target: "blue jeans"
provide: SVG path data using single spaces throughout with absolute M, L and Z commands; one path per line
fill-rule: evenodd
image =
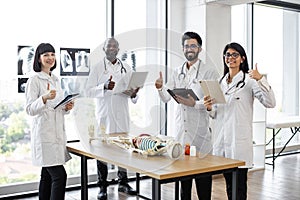
M 39 199 L 42 200 L 64 200 L 67 176 L 65 169 L 62 164 L 57 166 L 46 167 L 42 167 L 41 173 L 41 177 L 39 187 Z

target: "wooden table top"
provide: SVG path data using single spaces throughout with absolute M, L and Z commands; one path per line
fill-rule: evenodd
M 166 155 L 156 156 L 146 156 L 124 149 L 113 144 L 109 144 L 98 140 L 95 140 L 90 143 L 84 143 L 80 142 L 68 143 L 67 147 L 70 152 L 75 153 L 106 162 L 114 165 L 119 166 L 138 173 L 143 174 L 156 179 L 161 180 L 180 177 L 188 175 L 193 175 L 202 173 L 234 168 L 245 165 L 244 161 L 235 160 L 217 156 L 209 155 L 202 156 L 198 153 L 196 157 L 192 157 L 183 155 L 178 159 L 175 160 L 170 158 Z

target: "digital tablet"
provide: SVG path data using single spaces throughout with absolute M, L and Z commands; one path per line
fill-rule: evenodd
M 177 95 L 181 96 L 185 98 L 188 98 L 188 95 L 192 96 L 195 100 L 199 100 L 199 99 L 192 89 L 178 88 L 171 90 L 169 89 L 167 90 L 169 94 L 173 97 L 176 102 L 178 103 L 175 97 L 175 95 Z
M 225 97 L 221 89 L 220 85 L 218 81 L 210 80 L 201 80 L 200 83 L 202 89 L 205 96 L 209 96 L 214 99 L 215 103 L 217 103 L 221 104 L 226 103 Z
M 63 100 L 54 107 L 54 109 L 59 108 L 57 107 L 62 106 L 66 104 L 76 98 L 79 97 L 79 93 L 74 93 L 76 94 L 71 94 L 66 96 Z

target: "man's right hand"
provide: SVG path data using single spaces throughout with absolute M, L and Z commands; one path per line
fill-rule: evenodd
M 163 85 L 163 79 L 162 72 L 159 72 L 159 77 L 156 81 L 155 83 L 155 87 L 158 89 L 161 89 Z
M 109 90 L 113 90 L 114 86 L 115 86 L 115 82 L 113 80 L 112 82 L 112 77 L 111 75 L 108 81 L 107 81 L 105 85 L 105 89 Z

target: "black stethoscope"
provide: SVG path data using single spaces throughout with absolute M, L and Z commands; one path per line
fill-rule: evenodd
M 188 62 L 184 62 L 182 66 L 180 74 L 179 73 L 178 78 L 181 82 L 181 80 L 185 79 L 186 75 L 184 72 L 184 68 L 187 63 Z M 200 59 L 199 61 L 196 74 L 195 78 L 193 79 L 193 83 L 197 83 L 198 78 L 199 74 L 200 67 L 201 61 Z
M 245 72 L 243 72 L 243 76 L 242 80 L 241 80 L 235 85 L 234 85 L 227 89 L 227 92 L 226 90 L 225 95 L 229 95 L 234 93 L 238 90 L 244 87 L 245 85 Z M 224 77 L 218 82 L 221 83 Z
M 122 72 L 127 73 L 127 70 L 126 69 L 123 65 L 123 64 L 119 58 L 117 58 L 117 60 L 121 65 L 121 74 L 122 74 L 124 73 Z M 106 64 L 105 59 L 103 60 L 104 62 L 104 69 L 105 69 L 104 73 L 107 74 L 108 72 L 108 70 Z

